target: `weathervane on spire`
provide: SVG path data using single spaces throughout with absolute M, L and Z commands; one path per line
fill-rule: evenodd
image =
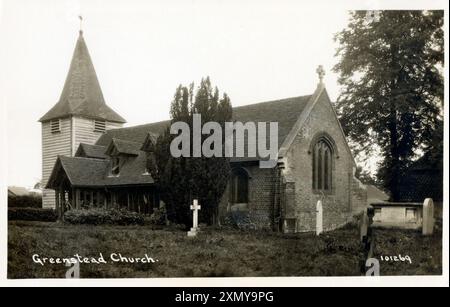
M 316 70 L 317 75 L 318 73 L 319 79 L 320 84 L 323 84 L 323 79 L 325 75 L 325 71 L 322 65 L 319 65 L 317 69 Z
M 82 30 L 82 24 L 83 18 L 80 14 L 78 17 L 80 21 L 80 30 L 79 31 L 81 35 L 83 31 Z

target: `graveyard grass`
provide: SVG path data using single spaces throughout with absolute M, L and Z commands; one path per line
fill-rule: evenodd
M 110 253 L 119 253 L 127 257 L 143 257 L 145 253 L 159 261 L 152 264 L 109 263 L 105 264 L 81 264 L 80 278 L 134 278 L 157 277 L 225 277 L 290 276 L 360 276 L 359 232 L 356 224 L 350 224 L 341 229 L 326 233 L 318 237 L 313 234 L 283 234 L 266 231 L 243 231 L 228 229 L 206 228 L 194 238 L 188 238 L 185 231 L 172 228 L 152 229 L 148 226 L 77 226 L 52 223 L 16 221 L 9 222 L 8 237 L 8 278 L 64 278 L 67 267 L 62 264 L 49 264 L 42 266 L 32 262 L 32 254 L 38 254 L 42 257 L 69 257 L 77 253 L 83 256 L 96 256 L 102 252 L 106 259 Z M 441 234 L 438 232 L 429 237 L 422 237 L 419 232 L 396 230 L 376 230 L 377 240 L 375 255 L 410 255 L 414 264 L 398 263 L 381 263 L 381 275 L 441 274 Z

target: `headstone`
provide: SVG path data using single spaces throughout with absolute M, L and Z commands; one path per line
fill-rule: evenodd
M 323 231 L 323 209 L 322 202 L 320 199 L 317 203 L 316 208 L 316 235 L 320 235 Z
M 374 247 L 374 241 L 372 235 L 372 231 L 371 226 L 373 222 L 373 218 L 375 214 L 375 210 L 371 207 L 365 209 L 361 218 L 360 223 L 360 231 L 361 253 L 361 257 L 360 261 L 361 267 L 361 273 L 366 274 L 367 264 L 368 260 L 373 257 Z
M 434 219 L 434 204 L 432 199 L 430 198 L 426 198 L 423 204 L 423 215 L 422 230 L 422 234 L 425 235 L 429 235 L 433 234 L 434 224 L 435 220 Z
M 360 241 L 363 242 L 364 242 L 367 237 L 368 233 L 369 225 L 369 219 L 367 211 L 367 209 L 365 209 L 360 221 Z
M 190 206 L 190 209 L 193 210 L 193 226 L 189 232 L 187 233 L 189 237 L 191 237 L 196 236 L 199 229 L 198 228 L 198 210 L 202 209 L 200 208 L 202 207 L 198 204 L 198 200 L 196 199 L 193 200 L 193 205 Z

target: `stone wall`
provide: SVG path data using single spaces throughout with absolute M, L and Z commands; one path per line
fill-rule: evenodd
M 253 225 L 249 227 L 260 229 L 271 229 L 272 227 L 274 212 L 273 202 L 274 198 L 274 191 L 275 169 L 263 169 L 259 168 L 259 164 L 247 164 L 233 163 L 233 167 L 241 167 L 245 169 L 250 176 L 249 181 L 249 200 L 247 208 L 248 212 L 248 222 Z M 228 201 L 229 197 L 229 187 L 227 187 L 220 204 L 220 217 L 221 223 L 225 222 L 226 217 L 230 214 L 230 205 Z
M 351 219 L 353 211 L 353 204 L 362 202 L 363 196 L 356 197 L 353 193 L 353 171 L 354 165 L 352 156 L 348 149 L 345 138 L 329 101 L 327 94 L 323 92 L 317 102 L 306 121 L 296 136 L 285 158 L 285 169 L 283 173 L 286 182 L 295 182 L 295 211 L 294 215 L 296 219 L 295 232 L 302 232 L 315 231 L 316 219 L 316 205 L 318 200 L 323 199 L 323 227 L 325 231 L 334 229 L 346 223 Z M 335 143 L 335 153 L 333 166 L 332 191 L 328 194 L 323 195 L 314 191 L 312 187 L 312 156 L 309 151 L 311 143 L 316 136 L 325 132 Z
M 281 173 L 280 193 L 276 193 L 277 185 L 277 169 L 260 169 L 258 164 L 234 163 L 233 167 L 244 167 L 250 175 L 249 184 L 248 221 L 252 228 L 276 228 L 278 213 L 278 197 L 280 201 L 281 223 L 284 232 L 304 232 L 315 231 L 316 225 L 316 204 L 321 198 L 323 203 L 323 230 L 327 231 L 335 229 L 350 221 L 353 215 L 363 210 L 367 204 L 367 196 L 364 186 L 354 176 L 354 161 L 326 92 L 323 92 L 300 130 L 297 134 L 283 159 L 284 167 Z M 310 146 L 315 137 L 325 132 L 334 142 L 335 149 L 332 170 L 332 191 L 327 194 L 316 193 L 312 187 L 312 156 L 310 152 Z M 228 202 L 229 193 L 227 188 L 220 205 L 220 213 L 222 223 L 230 213 L 230 206 Z
M 352 204 L 352 214 L 355 215 L 359 214 L 364 211 L 367 207 L 368 206 L 367 193 L 365 186 L 356 178 L 352 176 L 352 192 L 351 196 L 352 196 L 351 200 Z

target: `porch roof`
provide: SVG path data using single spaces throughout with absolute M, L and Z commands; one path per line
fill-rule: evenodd
M 150 185 L 154 183 L 152 176 L 144 173 L 146 160 L 145 153 L 141 152 L 138 156 L 124 164 L 120 172 L 120 176 L 109 176 L 109 169 L 110 159 L 100 159 L 81 157 L 73 157 L 59 156 L 53 170 L 46 187 L 52 189 L 58 188 L 63 179 L 67 178 L 70 183 L 73 187 L 95 187 L 99 188 L 104 187 L 142 185 Z

